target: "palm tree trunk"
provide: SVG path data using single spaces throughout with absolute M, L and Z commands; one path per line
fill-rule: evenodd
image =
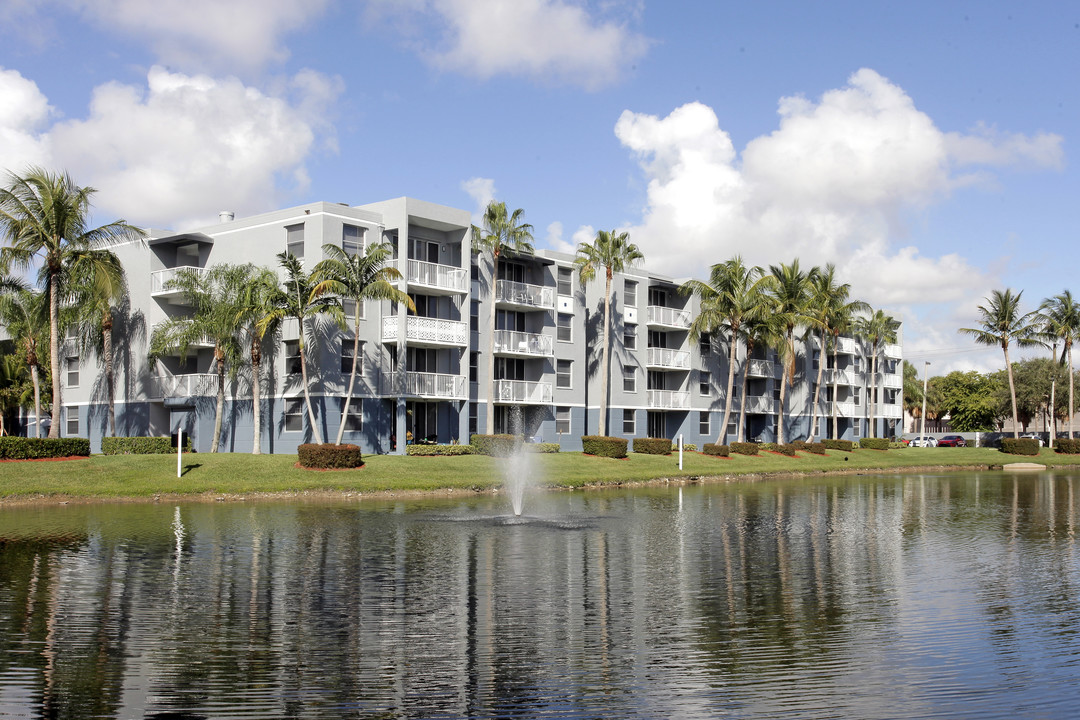
M 813 442 L 817 435 L 818 431 L 818 405 L 820 397 L 820 389 L 823 377 L 823 373 L 826 361 L 826 345 L 825 332 L 823 329 L 820 336 L 821 351 L 819 355 L 819 363 L 818 374 L 813 397 L 811 413 L 811 429 L 808 442 Z
M 739 419 L 737 431 L 737 442 L 743 442 L 745 438 L 745 420 L 748 386 L 748 365 L 752 351 L 752 344 L 748 343 L 747 345 L 741 382 Z
M 870 416 L 869 437 L 873 438 L 876 437 L 876 430 L 875 419 L 877 399 L 878 383 L 876 370 L 877 364 L 877 348 L 876 343 L 872 347 L 871 370 Z
M 357 364 L 357 356 L 359 349 L 359 312 L 357 312 L 354 322 L 354 336 L 352 362 L 350 378 L 336 441 L 339 446 L 342 442 L 343 434 L 348 414 L 349 407 L 354 390 Z M 357 299 L 358 307 L 362 300 Z
M 717 444 L 725 444 L 727 439 L 727 431 L 730 415 L 735 372 L 735 365 L 737 357 L 737 350 L 738 324 L 733 324 L 731 331 L 731 340 L 729 348 L 729 369 L 726 393 L 725 407 L 722 419 L 721 427 L 718 435 Z
M 251 349 L 252 369 L 253 420 L 253 445 L 252 454 L 261 454 L 261 346 L 261 340 L 253 336 Z
M 215 348 L 215 353 L 217 380 L 217 385 L 215 415 L 215 420 L 212 437 L 210 453 L 214 453 L 218 452 L 222 425 L 224 406 L 224 362 L 218 353 L 220 352 Z
M 1007 345 L 1003 345 L 1003 350 L 1009 383 L 1013 425 L 1013 438 L 1019 438 L 1019 429 L 1017 405 L 1013 373 L 1009 357 L 1008 349 Z
M 603 371 L 601 382 L 600 415 L 598 425 L 598 433 L 601 437 L 606 435 L 607 399 L 608 395 L 610 368 L 610 347 L 609 338 L 610 316 L 610 302 L 612 278 L 612 273 L 609 267 L 606 272 L 604 306 L 605 310 L 603 330 L 603 347 L 602 351 L 603 363 Z
M 839 374 L 838 359 L 838 337 L 834 334 L 834 342 L 833 357 L 834 361 L 833 388 L 833 398 L 831 411 L 832 417 L 832 433 L 833 439 L 839 439 L 838 430 L 838 378 Z
M 52 370 L 52 384 L 53 388 L 52 405 L 52 418 L 48 438 L 58 438 L 60 429 L 59 414 L 61 406 L 61 373 L 59 351 L 59 294 L 57 272 L 50 271 L 49 285 L 50 327 L 50 358 Z
M 1073 440 L 1074 393 L 1073 361 L 1072 356 L 1072 343 L 1070 342 L 1067 346 L 1069 374 L 1069 404 L 1068 427 L 1068 438 Z
M 102 324 L 103 351 L 105 368 L 108 411 L 108 432 L 111 437 L 115 437 L 116 432 L 115 427 L 116 423 L 115 416 L 115 379 L 112 344 L 112 319 L 110 310 L 106 314 Z
M 316 420 L 310 398 L 306 365 L 306 352 L 304 340 L 304 323 L 300 319 L 299 326 L 300 335 L 298 343 L 298 347 L 300 358 L 305 402 L 312 434 L 312 438 L 315 444 L 324 444 L 320 433 L 316 424 Z
M 787 381 L 789 373 L 794 374 L 794 351 L 793 336 L 789 333 L 787 340 L 787 351 L 788 357 L 784 359 L 782 370 L 778 411 L 777 434 L 777 444 L 781 445 L 785 444 L 784 422 L 785 415 L 784 411 L 787 386 Z
M 496 318 L 496 293 L 499 253 L 497 249 L 492 253 L 492 262 L 491 285 L 489 294 L 491 302 L 490 307 L 490 324 L 488 356 L 488 367 L 490 382 L 488 393 L 485 425 L 486 429 L 486 434 L 491 435 L 495 433 L 494 421 L 495 371 L 495 358 L 494 354 L 495 346 Z
M 36 362 L 30 365 L 34 394 L 35 420 L 35 438 L 41 438 L 41 428 L 40 424 L 41 418 L 40 387 L 38 366 Z

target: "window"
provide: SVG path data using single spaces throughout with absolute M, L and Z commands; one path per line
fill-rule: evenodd
M 636 435 L 636 414 L 634 410 L 630 409 L 623 409 L 623 434 L 630 435 Z
M 855 386 L 853 394 L 853 401 L 855 405 L 861 405 L 861 388 Z
M 636 392 L 636 374 L 634 366 L 629 366 L 623 365 L 623 388 L 625 392 Z
M 858 355 L 854 356 L 853 367 L 854 372 L 857 373 L 861 371 L 861 359 Z
M 341 302 L 344 315 L 348 318 L 354 318 L 358 317 L 362 319 L 365 315 L 365 303 L 357 303 L 354 299 L 346 298 L 342 298 Z
M 470 382 L 474 383 L 478 382 L 478 352 L 470 352 L 469 363 L 469 372 Z
M 558 268 L 557 285 L 557 295 L 572 296 L 572 269 L 561 267 Z
M 569 407 L 556 407 L 556 434 L 569 434 L 571 431 L 571 416 Z
M 852 422 L 853 431 L 853 435 L 857 438 L 861 436 L 861 418 L 854 418 Z
M 304 259 L 304 224 L 299 224 L 286 227 L 286 251 L 299 259 Z
M 633 307 L 637 305 L 637 287 L 638 283 L 636 281 L 624 280 L 624 305 L 628 307 Z
M 568 389 L 572 387 L 571 377 L 572 367 L 572 361 L 559 359 L 557 362 L 556 388 Z
M 470 330 L 473 332 L 478 332 L 479 328 L 479 306 L 480 304 L 478 300 L 471 300 L 470 317 Z
M 302 398 L 291 398 L 285 400 L 285 411 L 284 416 L 285 424 L 284 431 L 295 432 L 299 432 L 303 430 L 303 423 L 304 403 Z
M 347 255 L 352 256 L 362 254 L 363 250 L 364 233 L 364 229 L 360 227 L 347 224 L 343 226 L 342 239 L 342 249 Z
M 557 314 L 557 340 L 560 342 L 572 342 L 572 327 L 573 315 Z
M 469 403 L 469 429 L 470 435 L 478 432 L 478 403 Z
M 636 350 L 636 326 L 632 325 L 626 325 L 624 329 L 624 347 L 628 350 Z
M 79 358 L 76 356 L 66 357 L 66 385 L 70 388 L 78 387 L 80 379 L 79 364 Z
M 711 352 L 711 336 L 707 333 L 702 333 L 699 338 L 699 354 L 703 357 L 708 356 Z
M 363 428 L 362 399 L 353 397 L 349 404 L 348 411 L 345 417 L 345 432 L 361 432 Z
M 284 352 L 285 370 L 285 374 L 301 374 L 301 362 L 299 350 L 299 340 L 289 340 L 284 343 L 285 348 Z
M 350 375 L 353 371 L 353 338 L 342 337 L 340 340 L 341 346 L 340 357 L 341 355 L 341 373 L 344 375 Z M 363 376 L 365 371 L 365 364 L 364 360 L 365 356 L 364 349 L 365 344 L 362 340 L 359 344 L 359 356 L 357 359 L 356 370 L 357 376 Z
M 711 395 L 711 375 L 709 371 L 698 371 L 699 381 L 699 394 L 706 397 Z
M 66 434 L 70 437 L 78 436 L 80 431 L 79 428 L 79 414 L 78 407 L 73 405 L 65 406 L 66 428 Z
M 707 436 L 711 434 L 710 429 L 710 413 L 707 411 L 699 411 L 699 435 Z
M 812 366 L 815 371 L 819 369 L 820 357 L 820 351 L 814 349 L 813 356 L 813 361 Z

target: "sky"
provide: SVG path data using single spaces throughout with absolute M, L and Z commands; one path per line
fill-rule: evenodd
M 478 212 L 493 198 L 524 210 L 538 248 L 571 252 L 600 229 L 628 231 L 651 269 L 677 279 L 707 276 L 708 267 L 737 255 L 762 267 L 798 259 L 802 266 L 833 264 L 856 296 L 902 320 L 905 358 L 932 373 L 1001 367 L 1001 351 L 977 347 L 956 328 L 978 326 L 978 307 L 994 288 L 1023 291 L 1024 310 L 1067 288 L 1080 294 L 1075 266 L 1080 180 L 1071 157 L 1080 125 L 1080 96 L 1074 91 L 1080 56 L 1080 4 L 1045 1 L 832 1 L 456 0 L 5 0 L 0 3 L 0 168 L 18 172 L 32 164 L 70 172 L 78 184 L 95 187 L 95 219 L 182 231 L 215 222 L 221 209 L 243 216 L 313 201 L 361 204 L 405 195 Z

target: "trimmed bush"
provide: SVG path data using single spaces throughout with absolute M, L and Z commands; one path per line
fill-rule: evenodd
M 808 443 L 802 440 L 796 440 L 790 443 L 797 451 L 808 451 Z
M 1037 456 L 1040 451 L 1039 440 L 1028 438 L 1003 438 L 1001 441 L 1001 452 L 1014 455 Z
M 411 456 L 458 456 L 475 454 L 475 448 L 471 445 L 425 444 L 415 444 L 406 446 L 406 455 Z
M 302 444 L 298 446 L 299 463 L 302 467 L 316 469 L 332 469 L 357 468 L 363 465 L 361 450 L 358 446 L 351 444 Z
M 760 449 L 792 457 L 796 457 L 796 447 L 792 444 L 762 443 Z
M 558 453 L 562 450 L 558 443 L 527 443 L 523 445 L 524 450 L 528 452 L 541 453 Z
M 697 445 L 694 443 L 683 443 L 683 450 L 687 452 L 693 452 L 698 450 Z M 678 446 L 677 441 L 672 441 L 671 448 L 671 452 L 678 452 Z
M 583 453 L 601 457 L 618 458 L 626 458 L 628 441 L 625 439 L 606 436 L 582 436 Z
M 730 457 L 730 449 L 728 445 L 709 443 L 703 445 L 703 453 L 708 455 L 724 457 Z
M 660 455 L 670 455 L 672 451 L 672 440 L 664 438 L 660 439 L 652 438 L 634 438 L 632 448 L 634 453 Z
M 1055 452 L 1063 454 L 1080 454 L 1080 439 L 1069 439 L 1064 438 L 1055 440 Z
M 839 439 L 823 439 L 822 443 L 826 449 L 839 450 L 847 452 L 850 452 L 854 450 L 854 444 L 852 441 Z
M 862 449 L 888 450 L 890 442 L 889 440 L 882 438 L 862 438 L 859 444 Z
M 0 437 L 0 459 L 43 459 L 90 455 L 90 443 L 88 438 L 40 438 Z
M 171 437 L 166 436 L 162 437 L 107 437 L 102 439 L 102 455 L 143 454 L 171 454 L 176 451 L 175 440 Z M 192 452 L 191 436 L 185 435 L 184 452 Z
M 730 444 L 730 452 L 745 455 L 759 455 L 759 446 L 757 443 L 749 442 L 734 442 Z
M 480 434 L 473 434 L 470 439 L 471 444 L 477 454 L 499 457 L 508 457 L 513 454 L 517 447 L 523 443 L 523 436 L 508 434 L 496 434 L 492 435 Z
M 821 455 L 826 455 L 826 447 L 824 443 L 820 442 L 815 442 L 807 444 L 807 448 L 810 453 Z
M 777 450 L 778 444 L 771 442 L 766 442 L 762 443 L 758 443 L 759 451 L 770 451 L 774 452 Z

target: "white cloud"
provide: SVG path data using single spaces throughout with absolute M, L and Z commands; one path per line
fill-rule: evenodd
M 481 226 L 483 215 L 487 207 L 495 199 L 495 187 L 494 180 L 489 178 L 474 177 L 462 182 L 461 187 L 475 202 L 476 208 L 472 214 L 472 221 L 474 225 Z
M 957 165 L 987 165 L 992 166 L 1025 165 L 1037 168 L 1061 169 L 1064 165 L 1063 140 L 1059 135 L 1041 132 L 1031 137 L 1020 134 L 1001 133 L 985 124 L 978 124 L 969 134 L 949 133 L 945 136 L 949 154 Z
M 501 74 L 528 77 L 538 81 L 574 85 L 594 89 L 616 82 L 647 50 L 651 41 L 626 27 L 635 14 L 633 8 L 620 3 L 605 3 L 597 10 L 563 0 L 431 0 L 402 3 L 395 0 L 373 0 L 374 17 L 396 16 L 407 35 L 419 35 L 413 19 L 426 20 L 442 38 L 435 50 L 427 38 L 417 37 L 413 43 L 427 60 L 437 67 L 486 79 Z M 622 18 L 610 18 L 611 13 L 620 13 Z M 600 19 L 602 12 L 608 13 L 610 19 Z
M 45 96 L 34 82 L 25 78 L 17 71 L 0 68 L 0 168 L 19 173 L 29 165 L 48 165 L 50 156 L 48 141 L 39 132 L 55 112 Z
M 562 223 L 558 221 L 554 221 L 547 226 L 546 231 L 545 246 L 550 249 L 558 252 L 569 253 L 574 253 L 576 248 L 573 244 L 563 239 L 563 233 L 564 231 Z

